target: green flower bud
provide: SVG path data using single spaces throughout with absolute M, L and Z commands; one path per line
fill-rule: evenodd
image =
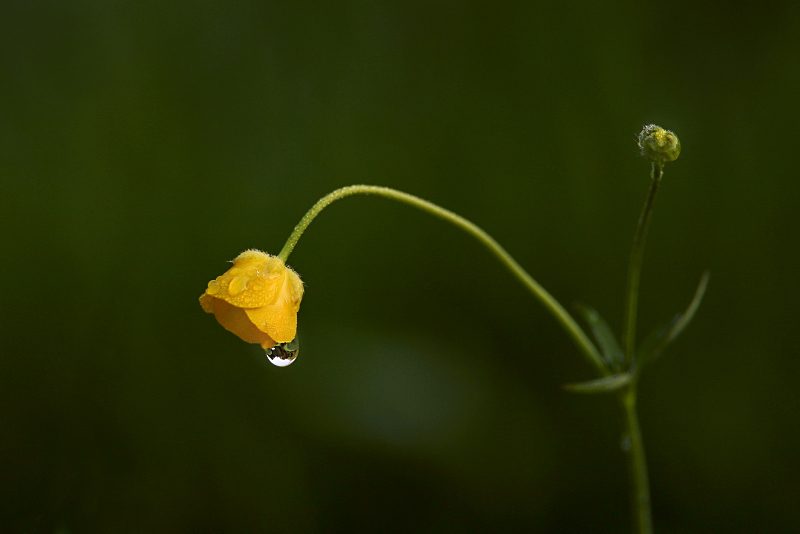
M 668 162 L 673 161 L 678 158 L 681 148 L 680 142 L 675 134 L 656 125 L 652 124 L 644 127 L 638 137 L 638 146 L 640 147 L 642 155 L 654 162 L 662 164 Z

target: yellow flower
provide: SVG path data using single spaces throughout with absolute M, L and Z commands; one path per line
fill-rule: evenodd
M 289 343 L 296 337 L 297 317 L 303 294 L 303 285 L 298 275 L 279 258 L 257 250 L 247 250 L 233 260 L 233 267 L 225 273 L 208 283 L 208 287 L 199 300 L 204 311 L 214 314 L 220 324 L 246 342 L 259 343 L 266 349 L 273 347 L 277 343 Z

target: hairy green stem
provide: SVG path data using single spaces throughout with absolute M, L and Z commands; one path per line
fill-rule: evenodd
M 630 363 L 634 360 L 639 286 L 644 246 L 653 206 L 663 172 L 663 165 L 654 161 L 652 165 L 651 182 L 650 190 L 642 210 L 633 242 L 629 265 L 623 331 L 623 343 L 626 357 Z
M 634 534 L 652 534 L 652 525 L 649 483 L 645 452 L 636 409 L 638 377 L 636 372 L 635 347 L 639 286 L 644 246 L 655 200 L 663 173 L 663 163 L 653 162 L 650 189 L 641 212 L 633 242 L 629 266 L 627 285 L 623 331 L 623 341 L 625 353 L 633 379 L 621 395 L 621 402 L 625 424 L 625 432 L 623 438 L 624 449 L 628 458 L 629 469 L 631 510 Z
M 636 409 L 637 393 L 636 386 L 637 382 L 635 378 L 621 397 L 621 401 L 625 426 L 623 438 L 623 449 L 627 455 L 629 467 L 630 493 L 631 509 L 634 534 L 653 534 L 652 526 L 649 481 L 645 452 Z
M 318 201 L 303 217 L 287 240 L 278 256 L 285 263 L 300 237 L 315 217 L 326 207 L 336 200 L 355 194 L 374 194 L 404 202 L 452 223 L 477 239 L 496 255 L 500 260 L 545 307 L 567 331 L 590 362 L 606 377 L 609 373 L 602 361 L 602 357 L 595 346 L 565 309 L 541 286 L 486 232 L 471 222 L 452 212 L 418 197 L 399 191 L 384 187 L 365 185 L 353 185 L 333 191 Z

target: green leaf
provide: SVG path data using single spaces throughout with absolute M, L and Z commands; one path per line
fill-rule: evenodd
M 692 300 L 684 313 L 678 314 L 668 323 L 654 330 L 645 340 L 637 351 L 637 361 L 641 364 L 647 362 L 651 362 L 658 358 L 665 347 L 679 335 L 692 319 L 698 308 L 701 302 L 707 287 L 710 274 L 707 270 L 701 277 L 698 287 Z
M 627 385 L 634 376 L 628 372 L 624 372 L 593 380 L 579 383 L 567 384 L 563 386 L 566 390 L 576 393 L 589 394 L 606 393 L 616 391 Z
M 610 328 L 597 311 L 590 307 L 585 305 L 580 304 L 576 307 L 589 325 L 592 332 L 599 345 L 607 364 L 609 365 L 616 371 L 620 371 L 620 365 L 625 362 L 625 358 L 617 340 Z
M 700 304 L 705 293 L 710 275 L 709 271 L 705 271 L 702 276 L 699 284 L 694 296 L 687 309 L 680 317 L 680 318 L 672 327 L 667 338 L 667 342 L 670 342 L 676 338 L 688 324 L 692 319 Z
M 650 332 L 636 351 L 636 361 L 641 365 L 655 360 L 661 351 L 666 345 L 665 341 L 673 326 L 679 321 L 681 314 L 676 314 L 672 320 L 659 326 Z

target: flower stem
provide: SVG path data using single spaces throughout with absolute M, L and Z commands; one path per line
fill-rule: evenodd
M 650 190 L 642 210 L 633 242 L 629 265 L 627 285 L 623 334 L 623 342 L 626 356 L 629 362 L 633 362 L 634 358 L 639 286 L 645 240 L 652 212 L 653 205 L 663 173 L 663 165 L 653 161 L 652 168 Z
M 633 529 L 633 534 L 653 534 L 652 526 L 649 481 L 644 447 L 636 410 L 637 392 L 636 387 L 637 383 L 635 378 L 621 397 L 625 427 L 625 432 L 623 438 L 623 447 L 628 458 L 629 468 L 630 494 Z
M 623 342 L 633 379 L 620 397 L 625 425 L 623 441 L 629 464 L 629 472 L 631 507 L 634 534 L 652 534 L 652 525 L 649 484 L 645 452 L 636 409 L 638 377 L 636 370 L 635 344 L 639 286 L 644 246 L 654 202 L 663 173 L 663 163 L 653 162 L 650 189 L 641 212 L 633 242 L 628 275 L 623 332 Z
M 375 194 L 406 203 L 446 220 L 473 236 L 495 254 L 499 259 L 546 308 L 566 330 L 590 362 L 605 376 L 609 374 L 596 347 L 565 309 L 541 286 L 489 235 L 475 224 L 452 212 L 420 198 L 406 193 L 385 187 L 365 185 L 353 185 L 335 190 L 318 201 L 303 217 L 287 240 L 278 256 L 285 263 L 300 237 L 315 217 L 326 207 L 336 200 L 355 194 Z

